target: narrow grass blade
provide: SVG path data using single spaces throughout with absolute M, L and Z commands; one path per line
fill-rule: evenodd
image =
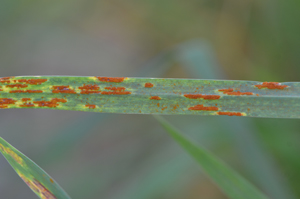
M 2 138 L 0 136 L 0 151 L 16 172 L 31 189 L 34 193 L 42 199 L 71 199 L 60 186 L 44 171 L 31 160 L 12 146 L 8 143 Z
M 201 166 L 205 172 L 224 192 L 226 194 L 232 199 L 267 199 L 267 197 L 256 188 L 247 181 L 233 170 L 227 166 L 219 160 L 212 154 L 205 149 L 201 148 L 191 141 L 186 138 L 177 130 L 173 127 L 165 120 L 159 116 L 155 116 L 155 117 L 165 129 L 173 139 L 187 151 Z
M 0 95 L 0 108 L 36 108 L 70 110 L 115 113 L 156 114 L 177 114 L 241 116 L 280 118 L 300 118 L 300 83 L 287 83 L 244 81 L 214 80 L 176 79 L 134 78 L 90 77 L 75 77 L 51 76 L 39 77 L 36 76 L 32 77 L 9 77 L 0 79 L 1 88 Z

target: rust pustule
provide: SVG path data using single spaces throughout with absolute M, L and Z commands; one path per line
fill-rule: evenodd
M 40 107 L 44 107 L 55 108 L 60 105 L 59 104 L 58 102 L 60 102 L 64 103 L 68 101 L 64 99 L 54 98 L 52 100 L 48 101 L 43 100 L 41 101 L 34 101 L 33 103 L 38 105 Z
M 187 98 L 194 99 L 200 99 L 211 100 L 215 100 L 220 99 L 220 95 L 210 95 L 194 94 L 187 94 L 183 95 Z
M 92 104 L 91 104 L 84 105 L 88 108 L 91 109 L 95 109 L 96 107 L 97 106 Z
M 229 89 L 221 89 L 217 90 L 224 93 L 225 92 L 233 92 L 233 89 L 231 88 L 227 88 Z
M 102 91 L 101 94 L 104 95 L 128 95 L 132 93 L 128 91 L 115 92 L 117 91 L 107 92 L 109 91 L 107 91 Z
M 167 107 L 164 107 L 160 110 L 164 111 L 163 110 L 167 109 Z
M 63 93 L 76 94 L 75 90 L 69 88 L 71 87 L 68 85 L 66 86 L 53 86 L 52 94 L 53 93 Z
M 22 101 L 25 102 L 30 101 L 32 99 L 30 98 L 22 98 Z
M 39 85 L 47 81 L 47 79 L 19 79 L 18 82 L 23 83 L 25 83 L 33 85 Z
M 16 100 L 14 100 L 9 98 L 0 98 L 0 108 L 8 108 L 8 105 L 14 104 L 18 101 Z
M 12 84 L 10 85 L 6 85 L 6 87 L 15 88 L 25 88 L 29 86 L 25 84 Z
M 206 107 L 201 104 L 197 105 L 193 107 L 191 107 L 187 110 L 205 111 L 218 111 L 218 107 L 210 106 L 212 107 Z
M 242 116 L 242 113 L 238 112 L 218 112 L 218 115 L 222 115 L 233 116 Z
M 127 89 L 124 87 L 105 87 L 106 90 L 121 91 L 123 91 Z
M 264 82 L 260 85 L 256 85 L 254 86 L 260 89 L 264 88 L 273 89 L 283 89 L 287 87 L 287 85 L 281 85 L 280 83 L 276 82 Z
M 155 100 L 160 100 L 162 99 L 158 96 L 153 96 L 148 99 Z
M 78 87 L 81 91 L 81 94 L 89 94 L 96 93 L 100 93 L 99 89 L 101 88 L 97 85 L 91 85 L 93 84 L 85 85 L 86 84 L 82 85 L 84 86 Z
M 148 88 L 152 88 L 154 85 L 151 83 L 145 83 L 145 87 Z
M 41 90 L 13 90 L 9 91 L 9 93 L 43 93 L 43 91 Z
M 230 95 L 234 95 L 238 96 L 243 95 L 253 95 L 253 93 L 251 92 L 243 92 L 237 91 L 233 92 L 235 91 L 231 88 L 227 88 L 229 89 L 220 89 L 217 91 L 223 92 L 225 94 Z
M 12 77 L 4 77 L 0 78 L 0 83 L 10 83 L 10 78 Z
M 104 82 L 111 82 L 118 83 L 123 82 L 125 78 L 123 77 L 97 77 L 99 81 Z
M 19 106 L 21 107 L 34 107 L 34 103 L 33 105 L 30 101 L 29 103 L 24 103 Z

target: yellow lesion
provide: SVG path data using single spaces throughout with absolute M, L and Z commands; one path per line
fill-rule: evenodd
M 24 162 L 22 158 L 16 153 L 11 149 L 7 147 L 4 147 L 1 143 L 0 145 L 0 150 L 6 153 L 11 156 L 14 160 L 22 166 L 24 165 Z

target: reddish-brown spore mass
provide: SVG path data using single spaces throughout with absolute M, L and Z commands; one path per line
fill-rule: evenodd
M 19 106 L 22 107 L 34 107 L 34 103 L 33 105 L 30 101 L 29 103 L 24 103 L 21 105 Z
M 255 85 L 256 87 L 260 89 L 264 88 L 273 89 L 283 89 L 287 87 L 287 85 L 280 85 L 280 83 L 276 82 L 264 82 L 260 85 Z
M 195 99 L 200 99 L 211 100 L 215 100 L 220 99 L 220 96 L 218 95 L 210 95 L 194 94 L 186 94 L 184 95 L 186 98 Z
M 105 87 L 106 90 L 119 91 L 123 91 L 127 89 L 124 87 Z
M 222 115 L 233 116 L 242 116 L 242 113 L 238 112 L 218 112 L 218 115 Z
M 99 91 L 100 87 L 97 85 L 93 85 L 89 84 L 91 85 L 84 85 L 80 87 L 77 87 L 81 90 L 81 94 L 89 94 L 96 93 L 100 93 L 100 89 Z
M 47 79 L 21 79 L 19 80 L 18 81 L 18 82 L 23 83 L 25 83 L 33 85 L 39 85 L 47 81 Z
M 132 93 L 128 91 L 120 91 L 122 92 L 114 91 L 110 92 L 106 91 L 102 91 L 101 94 L 104 95 L 128 95 Z
M 53 93 L 65 93 L 72 94 L 76 94 L 75 90 L 69 88 L 71 87 L 67 86 L 53 86 L 52 94 Z
M 154 85 L 151 83 L 145 83 L 145 87 L 148 88 L 152 88 Z
M 125 78 L 123 77 L 97 77 L 99 81 L 104 82 L 111 82 L 118 83 L 123 82 Z
M 0 98 L 0 108 L 8 108 L 8 105 L 13 104 L 14 104 L 18 101 L 16 100 L 15 100 L 8 98 Z
M 29 86 L 25 84 L 13 84 L 11 85 L 6 85 L 6 87 L 15 88 L 25 88 Z
M 11 90 L 10 93 L 43 93 L 43 91 L 41 90 Z
M 201 104 L 197 105 L 193 107 L 190 107 L 188 110 L 204 111 L 218 111 L 218 107 L 205 107 Z
M 88 104 L 84 106 L 88 107 L 90 109 L 95 109 L 96 107 L 96 105 Z
M 153 96 L 148 99 L 155 100 L 160 100 L 162 99 L 158 96 Z
M 160 110 L 164 110 L 168 108 L 167 107 L 164 107 Z
M 228 88 L 230 89 L 220 89 L 217 91 L 223 92 L 225 94 L 230 95 L 234 95 L 238 96 L 243 95 L 253 95 L 253 93 L 251 92 L 244 92 L 236 91 L 234 92 L 232 88 Z
M 25 102 L 30 101 L 32 99 L 30 98 L 22 98 L 22 101 Z
M 4 77 L 0 78 L 0 83 L 10 83 L 10 78 L 12 77 Z
M 60 105 L 59 104 L 58 102 L 66 103 L 68 101 L 64 99 L 54 98 L 52 100 L 48 101 L 42 100 L 44 101 L 34 101 L 33 103 L 38 105 L 40 107 L 44 107 L 55 108 Z

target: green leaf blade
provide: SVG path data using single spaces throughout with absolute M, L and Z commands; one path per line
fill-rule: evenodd
M 196 160 L 201 166 L 205 172 L 224 192 L 227 195 L 232 199 L 266 199 L 268 198 L 255 187 L 233 170 L 227 166 L 221 161 L 212 154 L 206 150 L 198 146 L 191 141 L 186 138 L 173 127 L 165 120 L 159 116 L 155 116 L 155 117 L 172 138 Z
M 238 116 L 280 118 L 300 118 L 300 83 L 284 83 L 245 81 L 217 80 L 177 79 L 137 78 L 119 78 L 97 77 L 77 77 L 49 76 L 39 77 L 36 76 L 32 77 L 23 77 L 1 78 L 0 104 L 0 108 L 35 108 L 69 110 L 114 113 L 179 115 L 215 115 Z
M 11 145 L 2 138 L 0 136 L 0 151 L 15 171 L 30 188 L 36 195 L 42 199 L 71 199 L 63 189 L 43 170 L 31 160 Z

